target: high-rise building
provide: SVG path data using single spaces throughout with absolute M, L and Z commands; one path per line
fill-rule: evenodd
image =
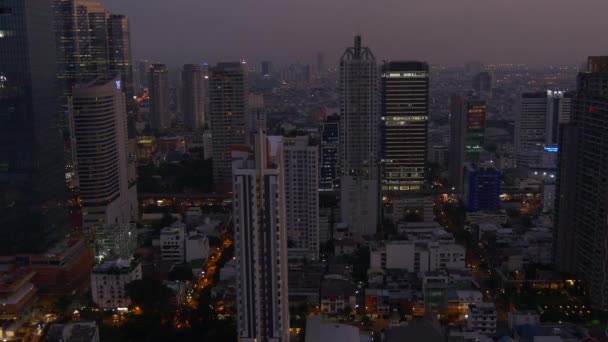
M 579 73 L 578 86 L 573 98 L 571 121 L 565 125 L 560 138 L 559 168 L 556 225 L 556 267 L 560 270 L 577 274 L 586 282 L 589 289 L 592 306 L 597 309 L 606 310 L 608 306 L 608 280 L 605 275 L 608 271 L 608 266 L 605 261 L 608 257 L 608 250 L 605 245 L 608 240 L 608 227 L 606 223 L 606 214 L 608 210 L 608 181 L 604 174 L 608 166 L 608 156 L 604 153 L 608 148 L 608 99 L 606 95 L 606 84 L 608 84 L 608 57 L 589 57 L 587 71 Z
M 204 86 L 203 84 L 204 80 L 201 66 L 193 64 L 185 64 L 182 73 L 182 89 L 183 99 L 182 104 L 184 119 L 184 124 L 186 128 L 193 130 L 199 130 L 203 128 L 205 123 L 205 105 Z
M 351 232 L 355 235 L 369 235 L 376 232 L 378 224 L 379 195 L 378 162 L 378 126 L 379 122 L 378 109 L 378 71 L 375 57 L 370 49 L 361 45 L 361 36 L 356 36 L 354 40 L 354 46 L 346 49 L 340 60 L 339 92 L 340 98 L 340 165 L 342 174 L 341 181 L 341 204 L 342 218 L 348 225 Z
M 63 156 L 63 147 L 56 119 L 58 106 L 57 102 L 55 48 L 53 33 L 52 9 L 50 0 L 5 0 L 0 3 L 0 254 L 10 254 L 14 252 L 43 252 L 68 231 Z
M 552 152 L 557 148 L 557 142 L 559 134 L 559 124 L 569 120 L 571 110 L 572 94 L 561 91 L 549 91 L 545 92 L 523 93 L 521 97 L 519 116 L 516 120 L 514 147 L 515 146 L 517 165 L 527 167 L 536 167 L 547 164 L 555 166 L 556 162 L 555 156 Z
M 234 233 L 235 235 L 235 251 L 237 266 L 237 318 L 237 335 L 240 341 L 263 341 L 284 342 L 289 341 L 289 325 L 287 277 L 287 241 L 283 158 L 281 137 L 266 137 L 260 125 L 254 153 L 248 148 L 235 147 L 232 151 Z
M 235 145 L 242 145 L 246 143 L 247 132 L 248 91 L 246 66 L 243 61 L 234 63 L 219 63 L 216 67 L 212 68 L 209 80 L 209 101 L 210 105 L 209 112 L 212 137 L 213 178 L 215 184 L 231 184 L 231 147 Z
M 169 87 L 168 70 L 165 64 L 152 64 L 148 71 L 148 80 L 150 103 L 150 117 L 149 121 L 151 129 L 161 131 L 170 128 L 171 124 L 171 120 L 169 110 Z
M 131 112 L 131 104 L 133 103 L 134 89 L 133 72 L 131 54 L 131 48 L 130 29 L 129 22 L 126 16 L 115 14 L 109 14 L 107 19 L 108 25 L 108 43 L 110 72 L 116 73 L 120 73 L 121 77 L 122 90 L 125 92 L 127 103 L 127 109 Z
M 285 198 L 288 247 L 288 258 L 295 259 L 307 258 L 311 260 L 319 260 L 319 195 L 318 191 L 319 177 L 319 169 L 318 146 L 308 135 L 284 138 L 284 161 L 283 166 L 285 183 Z
M 320 156 L 319 175 L 319 191 L 338 191 L 340 183 L 340 136 L 339 132 L 340 128 L 340 117 L 336 115 L 326 117 L 322 124 L 321 133 Z
M 479 165 L 471 163 L 465 163 L 464 168 L 464 203 L 468 212 L 474 212 L 480 210 L 498 210 L 500 207 L 500 202 L 501 176 L 499 171 L 492 165 Z
M 83 218 L 83 227 L 92 243 L 95 238 L 94 234 L 97 226 L 107 224 L 124 224 L 138 219 L 137 189 L 134 180 L 130 182 L 128 173 L 129 157 L 127 143 L 127 124 L 125 96 L 121 89 L 121 78 L 118 74 L 113 78 L 99 78 L 89 83 L 76 86 L 73 90 L 71 105 L 72 134 L 75 154 L 74 158 L 78 179 Z
M 137 94 L 140 94 L 144 88 L 148 88 L 149 84 L 148 81 L 148 74 L 151 64 L 148 60 L 138 60 L 135 65 L 135 69 L 136 81 L 135 90 Z
M 459 191 L 462 191 L 463 173 L 463 167 L 465 162 L 478 162 L 480 154 L 483 150 L 485 131 L 486 109 L 486 102 L 471 96 L 463 95 L 453 95 L 451 101 L 451 116 L 450 120 L 451 124 L 449 164 L 449 173 L 451 185 Z
M 382 66 L 381 89 L 381 137 L 382 159 L 382 188 L 383 192 L 396 194 L 405 191 L 420 191 L 424 186 L 426 174 L 428 117 L 429 105 L 429 68 L 427 63 L 415 62 L 387 62 Z

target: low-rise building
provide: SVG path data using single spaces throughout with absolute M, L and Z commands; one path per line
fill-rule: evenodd
M 142 275 L 141 264 L 137 262 L 133 262 L 126 260 L 119 259 L 114 261 L 107 261 L 94 267 L 91 274 L 91 289 L 93 302 L 101 308 L 113 309 L 118 308 L 125 308 L 129 306 L 131 302 L 126 289 L 126 285 L 135 280 L 142 279 Z
M 126 259 L 130 258 L 137 247 L 137 229 L 135 223 L 128 223 L 126 224 L 106 224 L 98 227 L 95 234 L 96 254 L 97 260 L 123 258 L 121 259 Z
M 208 257 L 210 248 L 209 247 L 209 239 L 205 236 L 197 232 L 192 232 L 188 234 L 185 243 L 185 254 L 186 252 L 185 261 L 190 262 L 196 260 L 206 259 Z
M 467 328 L 472 331 L 476 331 L 488 335 L 494 335 L 496 332 L 496 323 L 497 321 L 495 304 L 491 303 L 478 303 L 469 305 L 469 309 L 467 317 Z
M 160 241 L 161 259 L 164 261 L 168 261 L 179 264 L 185 262 L 185 228 L 180 226 L 174 226 L 170 227 L 166 227 L 161 230 L 160 237 Z
M 29 269 L 19 268 L 13 265 L 7 265 L 9 266 L 0 271 L 0 320 L 13 320 L 22 317 L 26 317 L 26 313 L 29 311 L 36 299 L 36 294 L 37 290 L 31 281 L 35 273 Z
M 329 314 L 342 314 L 346 308 L 355 309 L 356 303 L 356 291 L 354 286 L 351 281 L 339 276 L 330 275 L 325 277 L 321 282 L 320 291 L 320 308 L 322 313 Z

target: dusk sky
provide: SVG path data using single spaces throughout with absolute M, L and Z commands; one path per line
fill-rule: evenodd
M 313 63 L 318 50 L 325 53 L 326 64 L 335 63 L 345 47 L 352 44 L 352 37 L 359 27 L 364 44 L 372 48 L 377 59 L 421 59 L 433 63 L 459 64 L 476 59 L 489 63 L 570 64 L 582 63 L 588 55 L 608 53 L 608 45 L 605 38 L 608 31 L 608 1 L 602 0 L 334 0 L 102 0 L 108 10 L 127 15 L 131 22 L 134 58 L 144 57 L 172 65 L 204 61 L 211 62 L 237 60 L 243 58 L 255 62 L 268 59 L 279 65 L 294 62 Z

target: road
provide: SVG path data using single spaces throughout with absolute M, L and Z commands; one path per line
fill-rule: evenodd
M 185 328 L 190 327 L 190 323 L 184 314 L 187 309 L 192 310 L 196 310 L 198 307 L 199 299 L 202 292 L 209 287 L 215 285 L 216 274 L 219 270 L 218 263 L 221 259 L 225 251 L 232 246 L 233 242 L 229 228 L 231 223 L 232 217 L 230 217 L 228 223 L 224 226 L 220 235 L 222 239 L 222 243 L 212 251 L 211 251 L 199 276 L 190 286 L 187 290 L 188 296 L 187 294 L 186 300 L 177 309 L 174 323 L 177 328 Z

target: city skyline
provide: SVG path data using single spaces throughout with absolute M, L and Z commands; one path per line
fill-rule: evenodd
M 388 0 L 381 5 L 371 2 L 357 1 L 353 4 L 345 0 L 326 2 L 319 0 L 290 3 L 268 0 L 261 3 L 238 0 L 212 3 L 188 0 L 182 0 L 169 7 L 163 0 L 146 1 L 145 11 L 135 1 L 103 0 L 103 4 L 111 11 L 127 15 L 131 22 L 134 56 L 141 58 L 151 58 L 173 66 L 204 61 L 214 64 L 219 61 L 247 59 L 258 65 L 262 60 L 271 60 L 280 66 L 298 60 L 304 63 L 314 63 L 317 51 L 325 52 L 326 65 L 335 66 L 341 52 L 342 42 L 360 31 L 379 61 L 390 58 L 396 60 L 422 60 L 432 64 L 462 64 L 470 60 L 481 60 L 488 63 L 571 64 L 580 65 L 588 55 L 598 55 L 608 51 L 596 45 L 608 27 L 601 14 L 608 10 L 608 3 L 586 0 L 584 7 L 580 2 L 539 0 L 535 1 L 518 0 L 494 3 L 478 0 L 458 2 L 412 0 L 408 1 Z M 167 17 L 176 18 L 176 23 L 159 30 L 156 23 L 166 21 Z M 213 29 L 221 25 L 222 31 Z M 346 9 L 349 15 L 341 14 Z

